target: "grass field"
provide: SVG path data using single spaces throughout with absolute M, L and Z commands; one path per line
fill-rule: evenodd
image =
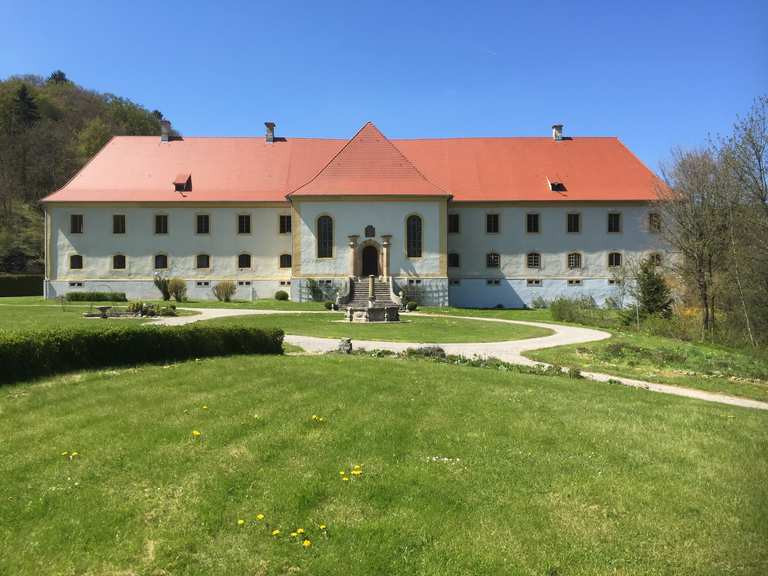
M 768 414 L 566 378 L 510 374 L 410 360 L 328 357 L 242 357 L 80 374 L 0 389 L 0 573 L 19 575 L 62 574 L 406 574 L 410 575 L 523 574 L 595 575 L 600 574 L 765 574 L 768 568 Z M 302 527 L 310 548 L 289 535 Z M 356 464 L 363 474 L 350 474 Z
M 214 324 L 234 324 L 264 328 L 280 328 L 289 334 L 336 338 L 348 337 L 356 339 L 432 343 L 467 342 L 491 342 L 544 336 L 550 334 L 550 330 L 530 326 L 448 318 L 411 316 L 404 314 L 400 323 L 351 323 L 343 321 L 343 314 L 339 313 L 324 312 L 323 314 L 246 316 L 234 318 L 227 318 L 205 321 Z

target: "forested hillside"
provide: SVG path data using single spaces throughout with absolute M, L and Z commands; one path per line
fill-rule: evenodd
M 57 70 L 46 79 L 38 76 L 14 76 L 0 82 L 0 272 L 39 271 L 42 261 L 43 220 L 39 200 L 64 184 L 114 135 L 159 135 L 161 114 L 158 110 L 150 111 L 127 99 L 86 89 L 69 80 L 63 72 Z

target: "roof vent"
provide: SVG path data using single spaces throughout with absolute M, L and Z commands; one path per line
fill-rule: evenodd
M 562 140 L 563 138 L 563 125 L 561 124 L 554 124 L 552 127 L 552 134 L 553 140 L 558 141 Z
M 266 139 L 265 137 L 267 143 L 271 143 L 275 141 L 275 131 L 276 123 L 267 121 L 269 122 L 265 122 L 266 132 Z
M 171 126 L 171 122 L 167 120 L 164 119 L 160 120 L 161 134 L 161 142 L 167 142 L 170 140 Z
M 550 191 L 557 192 L 566 192 L 567 190 L 566 186 L 565 186 L 564 182 L 560 181 L 551 180 L 547 177 L 548 188 L 549 186 Z
M 173 183 L 176 191 L 182 193 L 191 191 L 192 187 L 191 174 L 187 173 L 179 173 L 175 178 Z

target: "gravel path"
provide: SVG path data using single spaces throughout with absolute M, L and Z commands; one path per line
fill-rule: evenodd
M 438 344 L 447 354 L 471 357 L 494 357 L 507 362 L 530 366 L 547 364 L 534 361 L 522 355 L 523 352 L 545 348 L 603 340 L 611 337 L 610 333 L 594 329 L 546 323 L 447 315 L 433 315 L 418 313 L 408 313 L 414 316 L 448 317 L 469 320 L 527 325 L 553 330 L 553 334 L 542 337 L 510 341 L 486 343 L 450 343 Z M 600 373 L 582 372 L 583 377 L 596 381 L 618 383 L 631 387 L 645 389 L 650 391 L 741 407 L 768 411 L 768 403 L 744 398 L 681 387 L 643 381 Z M 200 314 L 157 319 L 156 323 L 162 325 L 181 325 L 208 319 L 250 315 L 326 313 L 322 311 L 297 311 L 213 308 L 193 308 Z M 285 342 L 300 347 L 310 353 L 324 353 L 336 350 L 339 339 L 297 335 L 286 335 Z M 358 349 L 377 349 L 401 352 L 406 349 L 433 344 L 428 342 L 417 343 L 353 340 L 354 347 Z

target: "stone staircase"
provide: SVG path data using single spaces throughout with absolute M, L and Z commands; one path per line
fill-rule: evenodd
M 360 307 L 368 307 L 369 278 L 353 279 L 350 286 L 350 300 L 343 306 Z M 391 300 L 389 285 L 387 282 L 374 279 L 374 292 L 376 304 L 384 306 L 395 306 L 397 304 Z

